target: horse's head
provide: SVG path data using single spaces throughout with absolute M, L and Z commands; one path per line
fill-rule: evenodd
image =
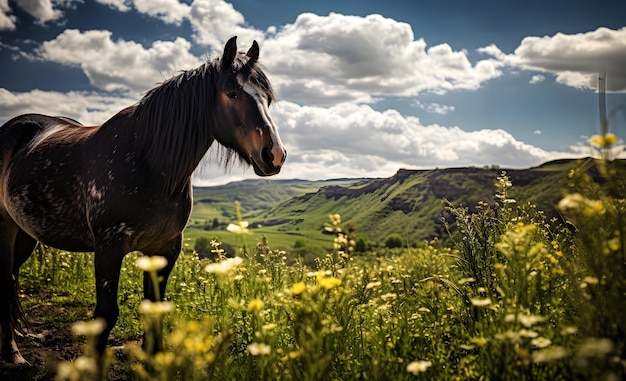
M 216 98 L 217 104 L 216 115 L 218 124 L 214 136 L 222 144 L 235 150 L 244 161 L 253 166 L 255 173 L 260 176 L 269 176 L 279 173 L 286 156 L 286 151 L 282 144 L 276 128 L 269 114 L 269 106 L 274 99 L 273 91 L 266 76 L 257 64 L 259 53 L 258 43 L 254 41 L 247 53 L 237 52 L 236 37 L 232 37 L 226 44 L 223 55 L 219 63 L 219 73 Z

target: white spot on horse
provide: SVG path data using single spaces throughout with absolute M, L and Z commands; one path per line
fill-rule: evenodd
M 103 195 L 103 192 L 98 189 L 95 184 L 95 182 L 91 181 L 90 183 L 89 192 L 91 197 L 98 200 L 101 200 Z
M 276 159 L 282 157 L 282 153 L 284 150 L 282 142 L 278 134 L 275 126 L 269 114 L 269 107 L 266 95 L 257 85 L 249 81 L 243 83 L 243 78 L 240 74 L 237 78 L 244 91 L 250 95 L 254 99 L 259 111 L 261 117 L 263 121 L 263 126 L 256 126 L 256 130 L 262 135 L 265 125 L 269 130 L 270 138 L 273 143 L 273 149 Z

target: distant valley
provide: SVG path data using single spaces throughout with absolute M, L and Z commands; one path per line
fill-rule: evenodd
M 505 170 L 513 185 L 510 196 L 519 203 L 531 202 L 549 216 L 557 216 L 555 205 L 570 190 L 568 174 L 572 169 L 583 166 L 595 183 L 604 181 L 601 174 L 590 160 L 557 160 L 529 169 L 477 168 L 473 167 L 421 170 L 400 169 L 393 177 L 377 179 L 338 179 L 322 181 L 253 179 L 214 187 L 194 187 L 194 208 L 186 231 L 187 247 L 191 247 L 198 237 L 216 238 L 234 247 L 242 244 L 239 238 L 224 230 L 227 224 L 236 221 L 235 200 L 240 202 L 244 221 L 249 221 L 251 234 L 245 237 L 247 246 L 253 245 L 265 235 L 272 248 L 290 251 L 322 253 L 332 247 L 332 238 L 322 233 L 329 214 L 340 213 L 343 225 L 355 228 L 357 235 L 379 245 L 389 234 L 400 234 L 408 245 L 415 245 L 436 237 L 445 238 L 441 219 L 445 218 L 443 198 L 458 206 L 473 208 L 478 201 L 494 204 L 497 177 Z M 618 170 L 624 169 L 624 163 L 619 161 Z

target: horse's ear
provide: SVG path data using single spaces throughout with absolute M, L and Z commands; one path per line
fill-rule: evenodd
M 228 40 L 225 46 L 223 55 L 221 59 L 221 69 L 224 70 L 229 69 L 232 64 L 237 54 L 237 47 L 236 43 L 237 35 Z
M 249 64 L 253 64 L 258 60 L 259 56 L 259 48 L 258 43 L 254 40 L 251 47 L 250 48 L 246 54 L 249 58 Z

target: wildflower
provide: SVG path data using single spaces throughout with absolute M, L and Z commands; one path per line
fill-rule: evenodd
M 491 299 L 487 297 L 488 298 L 471 298 L 470 301 L 472 305 L 478 307 L 482 307 L 490 305 L 492 303 Z
M 159 256 L 142 256 L 137 259 L 136 262 L 137 267 L 146 272 L 154 272 L 158 271 L 162 269 L 166 266 L 168 261 L 165 257 Z
M 578 193 L 575 193 L 568 195 L 558 202 L 557 208 L 562 212 L 572 214 L 581 212 L 584 216 L 589 217 L 595 214 L 602 215 L 606 212 L 603 203 L 598 200 L 591 200 Z
M 621 245 L 620 240 L 620 238 L 616 237 L 613 238 L 607 241 L 607 246 L 611 251 L 615 251 L 619 250 Z
M 335 226 L 339 225 L 341 222 L 341 218 L 340 214 L 330 214 L 329 216 L 329 220 L 330 218 L 332 224 Z
M 387 293 L 383 295 L 381 295 L 381 299 L 384 301 L 391 300 L 393 300 L 397 298 L 397 294 L 395 293 Z
M 382 282 L 380 281 L 376 281 L 374 282 L 369 282 L 365 287 L 365 289 L 369 289 L 378 287 L 382 285 Z
M 414 374 L 412 375 L 417 375 L 424 372 L 430 367 L 432 366 L 432 362 L 430 361 L 412 361 L 412 362 L 408 364 L 406 368 L 407 372 Z
M 277 324 L 275 323 L 269 323 L 262 326 L 262 330 L 263 332 L 267 332 L 272 330 L 276 328 L 277 326 Z
M 532 345 L 537 348 L 544 348 L 548 347 L 551 343 L 551 340 L 548 339 L 540 336 L 531 340 L 531 345 Z
M 337 278 L 333 277 L 329 277 L 327 278 L 323 278 L 319 280 L 318 279 L 318 283 L 323 289 L 328 290 L 332 289 L 341 284 L 341 280 Z
M 80 321 L 73 324 L 71 329 L 73 334 L 76 336 L 88 336 L 93 337 L 99 335 L 103 331 L 106 326 L 106 322 L 102 318 L 98 318 L 90 321 Z
M 567 356 L 568 354 L 567 350 L 559 346 L 551 348 L 539 350 L 532 353 L 532 359 L 534 363 L 538 363 L 554 361 L 562 358 Z
M 602 148 L 606 148 L 611 146 L 618 142 L 618 139 L 616 135 L 612 133 L 608 133 L 604 135 L 595 135 L 590 138 L 589 141 L 594 146 Z
M 95 374 L 98 368 L 95 358 L 84 356 L 80 356 L 74 360 L 74 365 L 76 369 L 80 372 L 87 373 L 91 373 Z
M 534 338 L 538 337 L 540 335 L 535 331 L 527 329 L 520 329 L 518 333 L 518 335 L 519 337 Z
M 139 308 L 139 312 L 145 315 L 159 316 L 170 312 L 174 310 L 175 308 L 174 304 L 170 302 L 153 302 L 144 298 L 140 304 Z
M 521 323 L 524 327 L 529 328 L 536 324 L 544 321 L 546 319 L 541 316 L 529 314 L 524 314 L 520 313 L 516 315 L 512 314 L 505 315 L 505 322 L 512 322 L 516 320 Z
M 271 353 L 271 348 L 270 346 L 263 343 L 255 343 L 257 342 L 250 344 L 246 347 L 248 351 L 252 356 L 267 355 Z
M 487 339 L 483 337 L 472 337 L 471 339 L 470 337 L 470 342 L 478 346 L 478 347 L 482 347 L 487 343 Z
M 243 234 L 249 234 L 249 230 L 247 229 L 248 225 L 248 221 L 240 221 L 240 222 L 236 224 L 230 223 L 226 228 L 229 232 L 240 235 Z
M 255 300 L 250 301 L 247 308 L 248 312 L 257 312 L 264 308 L 264 303 L 262 300 L 258 299 L 253 299 Z
M 205 268 L 205 271 L 219 275 L 224 275 L 228 273 L 236 267 L 243 262 L 243 259 L 239 257 L 234 257 L 232 258 L 226 259 L 220 262 L 208 264 Z
M 306 289 L 306 284 L 303 282 L 298 282 L 293 285 L 291 289 L 292 294 L 297 296 L 298 295 L 302 294 Z
M 467 283 L 471 283 L 475 282 L 475 278 L 471 277 L 467 277 L 469 278 L 464 278 L 460 279 L 457 283 L 460 285 L 462 285 Z
M 599 280 L 595 277 L 587 276 L 583 278 L 583 281 L 587 284 L 591 285 L 595 285 L 599 283 Z

